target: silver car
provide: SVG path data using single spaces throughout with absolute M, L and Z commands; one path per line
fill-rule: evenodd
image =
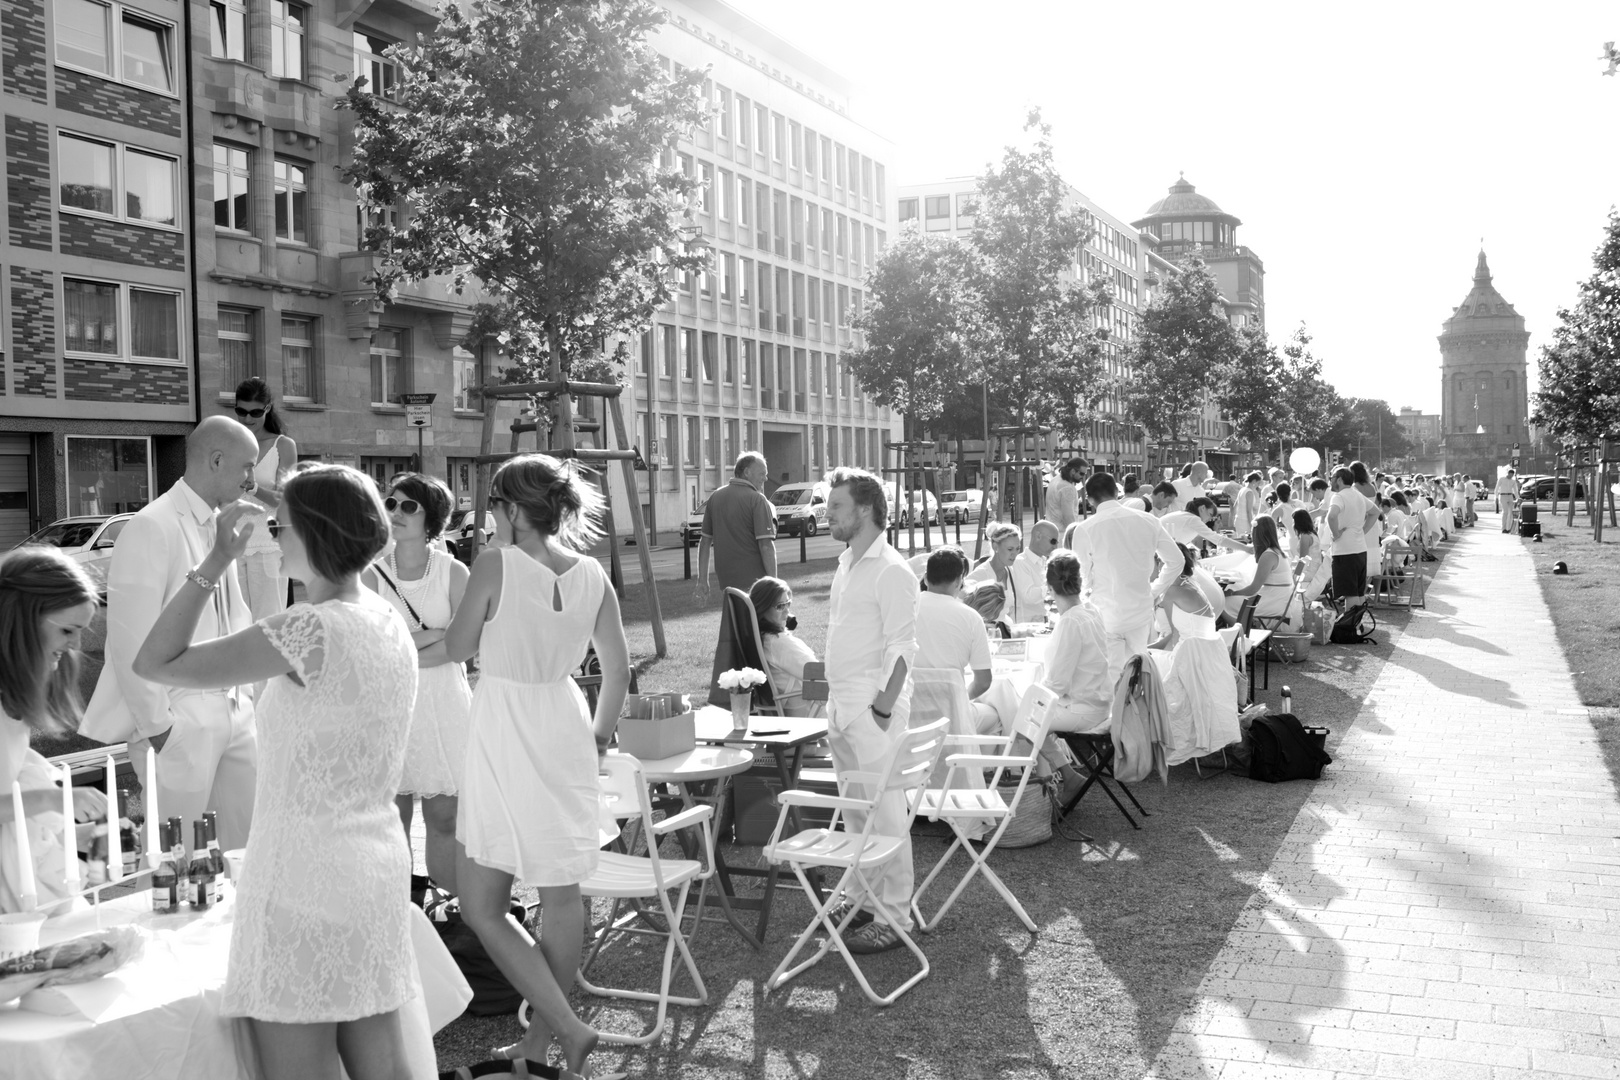
M 56 547 L 82 566 L 96 584 L 104 600 L 106 593 L 106 574 L 117 538 L 133 514 L 127 513 L 115 515 L 84 515 L 61 519 L 27 537 L 20 546 L 37 544 Z

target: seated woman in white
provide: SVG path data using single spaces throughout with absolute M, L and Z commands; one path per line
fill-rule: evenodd
M 1301 583 L 1300 593 L 1302 603 L 1318 599 L 1331 581 L 1331 562 L 1326 556 L 1326 546 L 1317 531 L 1315 519 L 1308 510 L 1300 510 L 1294 516 L 1295 554 L 1293 566 Z
M 1017 527 L 1004 521 L 988 525 L 986 537 L 991 549 L 991 557 L 967 574 L 967 585 L 977 587 L 980 583 L 993 582 L 1000 585 L 1004 592 L 1004 607 L 992 618 L 987 615 L 986 622 L 1014 622 L 1018 606 L 1017 585 L 1012 570 L 1013 565 L 1023 547 L 1021 535 Z
M 1236 619 L 1244 600 L 1251 596 L 1260 597 L 1254 615 L 1264 617 L 1274 617 L 1283 614 L 1293 587 L 1292 569 L 1280 546 L 1276 520 L 1265 515 L 1254 522 L 1252 539 L 1256 560 L 1255 575 L 1248 585 L 1228 592 L 1225 601 L 1225 611 L 1229 618 Z
M 791 628 L 795 621 L 791 613 L 793 597 L 790 587 L 779 578 L 767 576 L 755 581 L 748 592 L 759 624 L 763 660 L 776 690 L 777 704 L 786 716 L 809 716 L 815 704 L 802 699 L 804 666 L 818 660 L 812 649 L 794 634 Z
M 965 585 L 964 602 L 978 613 L 985 625 L 988 636 L 996 638 L 1010 638 L 1013 633 L 1001 617 L 1008 604 L 1007 593 L 999 583 L 992 581 L 972 582 L 971 575 Z
M 1240 739 L 1236 685 L 1228 648 L 1215 629 L 1216 612 L 1192 580 L 1193 558 L 1184 548 L 1185 565 L 1181 576 L 1163 595 L 1160 602 L 1168 616 L 1171 632 L 1149 649 L 1164 681 L 1168 711 L 1169 744 L 1166 748 L 1167 763 L 1173 765 L 1217 750 Z M 1169 649 L 1168 661 L 1163 655 Z
M 1114 690 L 1108 678 L 1105 632 L 1099 611 L 1081 596 L 1079 557 L 1059 549 L 1048 560 L 1046 584 L 1054 597 L 1059 616 L 1045 655 L 1045 683 L 1060 696 L 1050 712 L 1052 730 L 1085 733 L 1104 732 L 1109 726 Z

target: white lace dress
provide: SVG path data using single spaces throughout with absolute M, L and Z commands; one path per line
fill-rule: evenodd
M 472 692 L 462 664 L 448 663 L 419 669 L 417 697 L 411 720 L 400 793 L 424 796 L 455 795 L 460 791 L 469 734 Z M 398 610 L 411 630 L 447 628 L 452 616 L 450 589 L 450 567 L 453 557 L 430 546 L 427 566 L 421 579 L 402 580 L 392 555 L 379 566 L 389 580 L 378 580 L 378 593 Z
M 1214 613 L 1196 614 L 1170 605 L 1169 617 L 1179 636 L 1175 647 L 1166 658 L 1161 650 L 1150 650 L 1164 684 L 1168 716 L 1167 764 L 1172 765 L 1213 752 L 1240 739 L 1235 680 L 1226 645 L 1216 631 Z
M 417 678 L 415 651 L 404 621 L 382 598 L 363 589 L 360 601 L 296 605 L 262 630 L 297 675 L 273 678 L 256 709 L 259 757 L 253 823 L 238 889 L 224 1000 L 225 1014 L 285 1023 L 348 1021 L 391 1011 L 415 997 L 416 971 L 408 920 L 411 855 L 395 806 Z

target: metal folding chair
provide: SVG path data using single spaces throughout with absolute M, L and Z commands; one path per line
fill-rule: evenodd
M 1151 816 L 1134 797 L 1127 784 L 1114 776 L 1113 765 L 1116 753 L 1111 730 L 1092 733 L 1058 732 L 1058 736 L 1064 741 L 1080 766 L 1086 770 L 1087 776 L 1080 788 L 1061 809 L 1060 819 L 1068 816 L 1093 786 L 1100 787 L 1135 830 L 1141 827 L 1114 792 L 1116 786 L 1143 817 Z M 1141 654 L 1129 660 L 1116 685 L 1114 714 L 1118 713 L 1120 698 L 1137 692 L 1141 678 L 1157 679 L 1151 660 Z
M 948 722 L 943 718 L 901 734 L 882 772 L 845 770 L 838 772 L 839 796 L 795 790 L 782 793 L 778 823 L 763 853 L 772 862 L 788 862 L 815 907 L 815 914 L 766 983 L 766 990 L 775 990 L 821 961 L 832 949 L 837 950 L 869 999 L 876 1005 L 888 1006 L 930 973 L 929 961 L 900 923 L 904 911 L 891 911 L 881 900 L 867 875 L 907 851 L 906 837 L 875 833 L 877 803 L 886 795 L 900 792 L 907 805 L 905 828 L 908 832 L 921 801 L 915 794 L 925 786 Z M 887 995 L 878 994 L 841 937 L 857 913 L 854 904 L 839 922 L 830 914 L 852 889 L 858 889 L 870 904 L 874 920 L 893 929 L 921 967 Z M 782 835 L 792 807 L 831 809 L 834 816 L 827 827 L 804 830 L 784 839 Z M 819 903 L 806 869 L 842 869 L 841 878 Z M 828 937 L 806 961 L 793 963 L 820 927 Z M 851 811 L 865 815 L 859 831 L 849 831 L 847 816 Z M 869 793 L 863 798 L 852 794 L 858 789 Z

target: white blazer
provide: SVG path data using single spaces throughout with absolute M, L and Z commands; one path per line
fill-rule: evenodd
M 175 698 L 200 692 L 164 686 L 137 677 L 132 670 L 133 660 L 163 608 L 185 583 L 185 574 L 202 562 L 213 546 L 214 512 L 182 479 L 136 514 L 119 534 L 109 566 L 105 665 L 80 727 L 82 734 L 107 744 L 160 733 L 171 727 L 170 704 Z M 220 583 L 218 603 L 204 605 L 192 641 L 207 641 L 247 628 L 253 621 L 232 565 Z

